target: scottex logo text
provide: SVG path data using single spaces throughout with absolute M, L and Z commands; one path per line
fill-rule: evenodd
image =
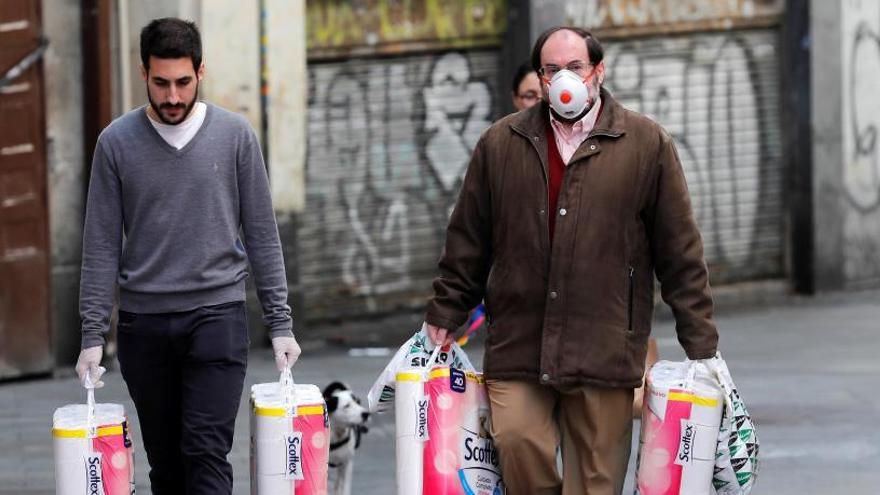
M 286 438 L 287 444 L 287 479 L 300 479 L 301 473 L 301 457 L 300 453 L 301 441 L 301 435 L 291 435 Z
M 496 468 L 498 467 L 499 459 L 498 454 L 493 442 L 489 439 L 476 437 L 468 435 L 465 440 L 464 446 L 465 448 L 464 460 L 467 461 L 485 465 L 489 465 Z
M 689 463 L 691 462 L 692 452 L 692 447 L 695 433 L 693 424 L 686 424 L 683 436 L 682 434 L 679 450 L 679 461 Z
M 87 487 L 86 491 L 88 495 L 104 495 L 104 490 L 102 476 L 101 459 L 101 455 L 92 455 L 86 457 L 86 471 Z
M 425 439 L 428 437 L 427 430 L 428 402 L 428 398 L 423 398 L 417 401 L 417 437 L 421 439 Z

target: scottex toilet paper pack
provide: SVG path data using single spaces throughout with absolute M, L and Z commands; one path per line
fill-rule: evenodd
M 428 399 L 428 437 L 425 443 L 423 455 L 423 494 L 442 495 L 494 495 L 503 493 L 498 453 L 489 432 L 490 415 L 488 398 L 482 374 L 466 372 L 443 366 L 433 368 L 425 385 L 425 393 Z
M 715 491 L 712 484 L 718 435 L 721 421 L 723 402 L 722 390 L 706 366 L 698 361 L 675 362 L 659 361 L 651 369 L 648 375 L 645 401 L 643 405 L 642 424 L 637 465 L 636 495 L 714 495 Z
M 721 354 L 717 353 L 715 357 L 696 361 L 677 362 L 659 361 L 648 373 L 648 397 L 643 407 L 642 428 L 637 466 L 637 495 L 674 494 L 748 495 L 754 486 L 758 469 L 759 443 L 755 427 Z
M 288 371 L 280 381 L 253 385 L 251 389 L 250 402 L 251 495 L 325 495 L 327 491 L 329 448 L 329 425 L 323 396 L 316 385 L 293 384 Z
M 497 451 L 489 434 L 489 406 L 482 375 L 471 370 L 461 370 L 453 367 L 436 365 L 436 358 L 442 349 L 434 349 L 425 366 L 412 367 L 396 372 L 396 392 L 394 397 L 397 459 L 396 467 L 398 495 L 424 495 L 499 495 L 504 493 Z M 455 344 L 448 352 L 464 354 Z
M 89 390 L 87 404 L 76 404 L 63 406 L 54 412 L 52 430 L 55 466 L 56 495 L 132 495 L 135 491 L 134 476 L 133 447 L 129 433 L 127 420 L 123 406 L 119 404 L 95 404 L 93 390 Z

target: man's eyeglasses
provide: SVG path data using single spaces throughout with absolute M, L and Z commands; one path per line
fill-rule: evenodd
M 557 73 L 563 69 L 566 69 L 576 74 L 585 80 L 588 76 L 591 68 L 595 66 L 592 64 L 576 60 L 571 62 L 564 67 L 562 67 L 552 64 L 548 64 L 539 68 L 539 74 L 548 81 L 554 77 Z

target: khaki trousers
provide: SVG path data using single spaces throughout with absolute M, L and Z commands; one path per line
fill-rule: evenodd
M 584 386 L 563 390 L 524 381 L 490 380 L 487 384 L 491 410 L 492 432 L 499 453 L 502 473 L 508 495 L 621 495 L 631 448 L 633 390 Z M 561 479 L 557 471 L 557 446 L 561 446 L 563 471 Z

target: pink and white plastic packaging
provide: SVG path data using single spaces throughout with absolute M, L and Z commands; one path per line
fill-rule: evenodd
M 646 395 L 643 406 L 641 432 L 637 466 L 636 495 L 714 495 L 715 491 L 712 484 L 717 442 L 723 407 L 723 392 L 707 367 L 698 361 L 673 362 L 661 360 L 651 368 L 647 378 Z
M 482 375 L 471 371 L 463 371 L 445 366 L 435 366 L 429 370 L 424 368 L 412 368 L 400 371 L 396 375 L 395 413 L 396 417 L 397 486 L 399 495 L 499 495 L 504 493 L 497 452 L 489 435 L 489 406 Z
M 453 390 L 450 367 L 435 367 L 429 375 L 425 388 L 429 401 L 428 439 L 425 444 L 423 456 L 424 481 L 423 495 L 495 495 L 503 493 L 498 455 L 489 433 L 489 409 L 485 386 L 481 374 L 470 372 L 461 374 L 465 381 L 464 392 Z
M 135 493 L 133 455 L 133 449 L 123 405 L 117 404 L 95 404 L 91 419 L 88 404 L 75 404 L 58 408 L 53 415 L 53 434 L 56 490 L 57 495 L 130 495 Z
M 329 429 L 326 407 L 321 391 L 315 385 L 285 384 L 281 381 L 254 385 L 251 389 L 250 443 L 251 455 L 251 495 L 326 495 L 328 487 Z

